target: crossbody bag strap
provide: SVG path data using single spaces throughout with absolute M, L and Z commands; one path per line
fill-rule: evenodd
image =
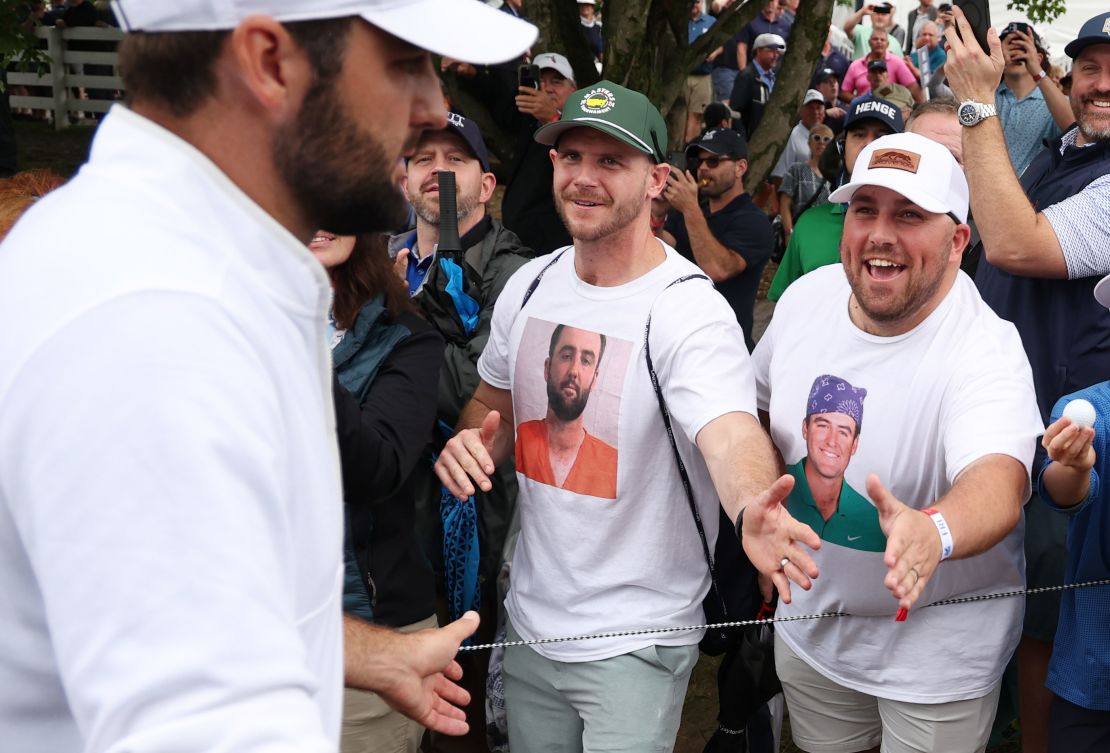
M 700 538 L 711 581 L 711 588 L 717 595 L 723 615 L 727 616 L 727 609 L 718 586 L 716 569 L 704 529 L 702 518 L 695 501 L 689 476 L 677 446 L 669 410 L 661 389 L 651 356 L 650 335 L 652 313 L 650 309 L 644 331 L 644 342 L 645 358 L 651 383 L 656 396 L 660 412 L 679 473 L 688 505 Z M 666 286 L 665 290 L 675 285 L 694 279 L 710 280 L 706 275 L 695 273 L 678 278 Z
M 537 289 L 544 275 L 553 265 L 559 261 L 562 257 L 571 247 L 569 246 L 564 248 L 550 261 L 544 266 L 530 284 L 524 295 L 519 309 L 522 310 Z

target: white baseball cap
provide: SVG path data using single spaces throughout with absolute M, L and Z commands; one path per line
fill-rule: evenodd
M 812 102 L 819 102 L 823 104 L 825 103 L 824 97 L 820 92 L 814 89 L 808 89 L 802 103 L 802 107 Z
M 781 50 L 785 51 L 786 47 L 786 43 L 782 36 L 772 33 L 762 33 L 756 37 L 752 45 L 752 50 L 768 47 L 777 47 Z
M 878 186 L 893 190 L 928 212 L 953 215 L 960 223 L 966 223 L 969 203 L 969 189 L 963 170 L 946 147 L 921 135 L 913 133 L 896 133 L 878 138 L 863 149 L 856 161 L 850 182 L 833 192 L 828 199 L 834 203 L 849 202 L 857 189 L 863 186 Z
M 1101 281 L 1097 283 L 1094 289 L 1094 296 L 1097 302 L 1110 309 L 1110 275 L 1106 275 Z
M 124 31 L 161 32 L 233 30 L 243 19 L 253 15 L 265 15 L 282 22 L 290 22 L 358 16 L 375 26 L 401 39 L 434 53 L 478 64 L 502 62 L 518 56 L 536 40 L 538 29 L 531 24 L 476 0 L 111 0 L 116 17 Z
M 548 68 L 552 69 L 556 71 L 573 84 L 575 80 L 574 72 L 567 58 L 560 54 L 547 52 L 535 56 L 532 62 L 541 70 Z

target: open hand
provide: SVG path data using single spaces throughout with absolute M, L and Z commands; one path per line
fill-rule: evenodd
M 404 667 L 390 678 L 387 686 L 377 692 L 392 708 L 428 728 L 444 734 L 458 736 L 466 734 L 468 730 L 464 712 L 460 707 L 470 702 L 470 694 L 455 683 L 462 677 L 462 669 L 454 658 L 462 641 L 477 629 L 479 621 L 477 613 L 471 611 L 443 628 L 423 630 L 399 636 L 406 659 Z
M 761 574 L 770 577 L 784 603 L 791 603 L 790 586 L 791 580 L 805 590 L 812 588 L 812 579 L 818 577 L 819 571 L 811 556 L 800 544 L 804 544 L 813 550 L 820 549 L 820 539 L 810 527 L 793 518 L 783 504 L 794 486 L 794 478 L 784 474 L 767 490 L 743 509 L 742 544 L 751 562 Z
M 876 474 L 869 474 L 866 484 L 867 491 L 879 514 L 880 526 L 888 541 L 883 560 L 889 569 L 883 583 L 898 601 L 900 607 L 908 610 L 919 598 L 926 584 L 940 562 L 941 550 L 941 541 L 935 525 L 927 515 L 902 503 L 883 486 Z
M 498 431 L 502 431 L 499 411 L 490 411 L 483 421 L 480 428 L 461 430 L 447 442 L 435 465 L 435 471 L 443 486 L 460 501 L 464 501 L 476 493 L 474 483 L 483 491 L 490 491 L 493 485 L 489 477 L 495 468 L 492 458 L 492 451 Z

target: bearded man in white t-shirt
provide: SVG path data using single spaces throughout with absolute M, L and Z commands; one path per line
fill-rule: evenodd
M 730 307 L 695 266 L 650 233 L 650 203 L 667 185 L 666 124 L 645 96 L 603 80 L 570 96 L 560 120 L 537 130 L 536 141 L 553 146 L 554 197 L 575 245 L 530 262 L 509 281 L 495 308 L 490 340 L 479 362 L 480 383 L 460 422 L 464 427 L 443 451 L 435 469 L 447 488 L 461 499 L 489 486 L 489 475 L 503 459 L 540 454 L 548 431 L 536 422 L 548 415 L 550 362 L 565 332 L 575 332 L 581 346 L 566 353 L 590 354 L 580 373 L 590 384 L 590 398 L 581 416 L 584 431 L 615 449 L 573 473 L 596 479 L 604 464 L 615 463 L 615 489 L 587 482 L 572 488 L 517 462 L 521 532 L 506 603 L 510 641 L 699 624 L 709 583 L 707 564 L 648 369 L 648 352 L 672 421 L 674 441 L 685 466 L 710 551 L 715 541 L 720 504 L 734 520 L 742 508 L 766 545 L 756 558 L 775 563 L 797 538 L 818 547 L 817 537 L 806 526 L 767 516 L 789 493 L 791 479 L 778 480 L 772 449 L 755 416 L 755 389 L 743 334 Z M 657 751 L 672 749 L 701 630 L 509 647 L 503 665 L 510 745 L 515 753 L 557 750 Z M 796 568 L 790 576 L 808 587 L 808 574 Z M 814 571 L 798 547 L 801 567 Z
M 814 558 L 821 571 L 812 588 L 778 607 L 779 617 L 836 611 L 850 616 L 781 623 L 776 629 L 776 666 L 783 685 L 795 743 L 804 751 L 918 751 L 974 752 L 985 748 L 995 711 L 1002 672 L 1020 637 L 1023 602 L 1012 598 L 928 606 L 942 600 L 1023 588 L 1022 505 L 1030 490 L 1030 468 L 1040 424 L 1029 364 L 1014 326 L 996 317 L 958 266 L 969 238 L 967 182 L 959 165 L 945 146 L 908 132 L 880 138 L 862 150 L 851 181 L 829 198 L 849 203 L 841 245 L 842 264 L 822 268 L 794 283 L 780 300 L 773 321 L 753 354 L 760 409 L 768 412 L 772 440 L 791 468 L 808 452 L 799 424 L 808 410 L 844 410 L 865 391 L 869 424 L 843 474 L 846 488 L 865 490 L 873 509 L 859 498 L 852 521 L 811 515 L 806 504 L 790 508 L 819 532 L 822 543 Z M 796 567 L 791 557 L 781 560 L 788 574 Z M 746 548 L 756 533 L 744 530 Z

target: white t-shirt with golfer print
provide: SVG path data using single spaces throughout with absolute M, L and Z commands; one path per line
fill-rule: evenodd
M 735 314 L 706 279 L 691 280 L 664 290 L 674 280 L 701 271 L 666 245 L 666 260 L 648 273 L 622 286 L 598 287 L 583 282 L 575 272 L 573 247 L 548 269 L 522 311 L 521 303 L 528 288 L 554 255 L 534 259 L 515 274 L 500 295 L 494 311 L 491 336 L 477 367 L 484 382 L 512 392 L 514 415 L 527 473 L 517 472 L 521 529 L 506 606 L 515 629 L 526 639 L 698 624 L 702 621 L 701 602 L 710 587 L 707 566 L 646 367 L 644 348 L 645 323 L 652 309 L 651 352 L 711 548 L 717 532 L 719 501 L 695 442 L 698 432 L 713 419 L 730 412 L 755 413 L 755 392 L 749 356 Z M 598 480 L 609 469 L 573 468 L 563 484 L 579 490 L 557 487 L 547 462 L 545 418 L 548 402 L 545 366 L 553 331 L 558 323 L 606 336 L 583 419 L 592 444 L 589 463 L 615 462 L 616 498 Z M 701 631 L 538 645 L 536 651 L 559 662 L 605 659 L 653 645 L 691 645 L 700 639 Z
M 814 381 L 825 375 L 836 377 L 822 383 L 865 390 L 857 449 L 843 472 L 845 484 L 865 499 L 842 490 L 839 504 L 852 503 L 856 514 L 866 502 L 866 478 L 873 472 L 894 496 L 914 509 L 928 508 L 949 491 L 962 471 L 986 455 L 1001 454 L 1020 460 L 1028 473 L 1038 436 L 1042 431 L 1029 364 L 1014 326 L 997 317 L 981 299 L 971 280 L 961 272 L 940 306 L 912 331 L 896 337 L 876 337 L 857 328 L 849 318 L 850 288 L 841 264 L 816 269 L 793 284 L 778 303 L 772 322 L 753 354 L 760 410 L 769 410 L 772 439 L 789 466 L 811 453 L 801 431 Z M 779 616 L 842 611 L 854 616 L 781 623 L 775 630 L 811 667 L 843 686 L 883 698 L 919 703 L 938 703 L 984 696 L 996 686 L 1020 636 L 1023 599 L 1007 598 L 926 608 L 932 601 L 1024 588 L 1023 523 L 988 551 L 974 557 L 941 562 L 905 622 L 895 622 L 898 603 L 884 584 L 883 550 L 859 545 L 867 539 L 863 523 L 829 518 L 816 560 L 821 572 L 810 592 L 792 586 L 792 604 L 779 604 Z M 838 393 L 826 386 L 817 391 L 822 405 L 836 404 Z

